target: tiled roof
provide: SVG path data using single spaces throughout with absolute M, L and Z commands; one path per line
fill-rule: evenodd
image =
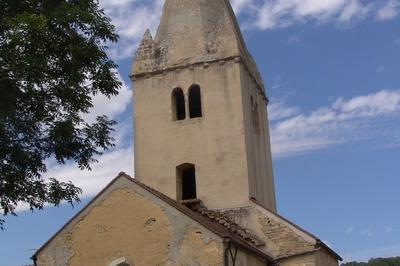
M 316 236 L 278 214 L 277 213 L 273 213 L 267 210 L 270 214 L 270 215 L 259 218 L 259 221 L 262 226 L 262 230 L 266 237 L 279 248 L 279 252 L 274 255 L 274 259 L 281 259 L 309 253 L 320 250 L 322 248 L 326 250 L 340 261 L 342 261 L 342 259 L 339 255 Z M 307 241 L 295 231 L 299 231 L 312 238 L 316 242 L 312 243 Z M 255 201 L 251 200 L 254 203 L 264 209 L 264 208 Z
M 265 235 L 269 239 L 279 248 L 279 253 L 275 255 L 278 258 L 287 257 L 299 254 L 307 253 L 316 250 L 316 245 L 306 240 L 297 233 L 283 223 L 271 218 L 266 217 L 260 220 L 262 226 L 262 230 Z
M 211 220 L 215 221 L 222 225 L 226 228 L 231 232 L 237 235 L 243 239 L 244 240 L 258 247 L 266 246 L 265 245 L 265 243 L 247 229 L 242 227 L 236 223 L 228 216 L 220 212 L 212 210 L 208 210 L 205 206 L 198 208 L 197 212 Z
M 212 232 L 224 239 L 224 241 L 232 242 L 241 247 L 263 258 L 269 262 L 273 262 L 272 255 L 262 250 L 266 243 L 248 230 L 235 222 L 228 214 L 213 210 L 210 210 L 203 206 L 196 208 L 190 208 L 172 199 L 160 192 L 147 186 L 126 174 L 122 172 L 108 185 L 90 202 L 38 250 L 35 253 L 34 257 L 49 243 L 71 222 L 82 213 L 87 208 L 117 180 L 123 177 L 127 179 L 142 188 L 208 229 Z M 264 226 L 265 232 L 264 232 L 273 243 L 279 246 L 279 254 L 275 254 L 274 258 L 278 259 L 315 251 L 322 246 L 342 260 L 337 254 L 317 238 L 300 228 L 299 229 L 313 237 L 317 240 L 317 245 L 311 245 L 302 239 L 284 224 L 279 222 L 275 219 L 266 218 Z M 297 228 L 298 227 L 277 214 L 274 214 L 280 219 L 291 224 Z M 293 245 L 297 248 L 294 250 L 288 247 Z
M 166 203 L 175 208 L 195 221 L 199 223 L 217 235 L 226 240 L 228 240 L 252 252 L 265 259 L 269 262 L 273 262 L 272 256 L 258 248 L 266 244 L 253 235 L 247 230 L 241 227 L 232 221 L 226 216 L 224 217 L 222 214 L 215 211 L 210 211 L 203 207 L 195 211 L 182 204 L 181 204 L 162 193 L 146 185 L 124 173 L 120 173 L 120 174 L 136 184 L 162 200 Z
M 119 179 L 123 177 L 134 183 L 176 209 L 182 213 L 205 227 L 212 232 L 224 239 L 224 241 L 231 242 L 263 258 L 270 263 L 273 262 L 272 257 L 268 254 L 260 249 L 251 241 L 249 237 L 243 237 L 239 234 L 235 233 L 234 226 L 227 227 L 216 220 L 203 215 L 190 209 L 184 205 L 179 203 L 160 192 L 147 186 L 146 185 L 131 177 L 123 172 L 122 172 L 99 193 L 82 209 L 73 217 L 60 229 L 41 247 L 40 247 L 31 258 L 36 259 L 37 254 L 42 250 L 63 230 L 75 219 L 82 213 L 98 198 Z

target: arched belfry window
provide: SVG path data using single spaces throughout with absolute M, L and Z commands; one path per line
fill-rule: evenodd
M 193 118 L 202 117 L 202 110 L 201 95 L 201 91 L 200 86 L 196 85 L 192 85 L 189 89 L 189 104 L 190 118 Z
M 195 165 L 187 163 L 186 163 L 176 167 L 177 175 L 177 196 L 178 200 L 182 201 L 193 200 L 197 198 L 196 183 L 196 176 Z
M 175 88 L 172 93 L 172 110 L 173 120 L 183 120 L 186 118 L 185 103 L 185 99 L 184 94 L 181 88 Z

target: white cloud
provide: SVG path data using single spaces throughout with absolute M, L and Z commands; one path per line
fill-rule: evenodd
M 58 166 L 51 168 L 47 174 L 47 176 L 56 178 L 61 181 L 71 181 L 83 190 L 83 197 L 92 196 L 101 190 L 108 183 L 114 178 L 115 178 L 120 171 L 124 171 L 129 174 L 132 174 L 133 170 L 133 150 L 131 145 L 129 147 L 117 149 L 105 154 L 99 158 L 99 162 L 93 165 L 93 171 L 82 171 L 73 164 L 62 166 Z
M 236 14 L 238 14 L 245 9 L 250 7 L 252 4 L 252 0 L 232 0 L 231 3 L 232 7 L 234 10 Z
M 385 5 L 384 5 L 378 10 L 376 15 L 376 19 L 382 21 L 389 20 L 394 18 L 399 14 L 400 10 L 400 1 L 398 0 L 388 0 Z
M 390 233 L 399 233 L 400 231 L 400 229 L 396 228 L 393 228 L 392 226 L 388 226 L 384 229 L 385 233 L 389 234 Z
M 377 68 L 377 72 L 380 73 L 384 72 L 386 69 L 387 68 L 383 65 L 381 65 Z
M 99 161 L 98 162 L 91 164 L 92 171 L 84 170 L 80 170 L 76 164 L 72 162 L 62 165 L 57 164 L 57 162 L 53 160 L 47 161 L 48 171 L 45 175 L 46 178 L 55 178 L 61 182 L 71 182 L 82 189 L 82 194 L 79 198 L 85 198 L 94 196 L 122 171 L 123 171 L 132 176 L 134 171 L 134 160 L 132 138 L 131 134 L 132 122 L 130 117 L 128 117 L 124 120 L 119 122 L 113 135 L 116 145 L 113 149 L 109 150 L 102 155 L 95 158 Z M 29 204 L 25 203 L 18 203 L 16 210 L 18 212 L 29 210 Z M 49 206 L 49 203 L 44 206 Z
M 399 115 L 400 107 L 400 90 L 388 91 L 390 90 L 382 90 L 376 93 L 363 96 L 358 96 L 353 98 L 349 100 L 344 100 L 343 98 L 339 98 L 333 105 L 333 109 L 337 110 L 341 120 L 356 118 L 371 117 L 384 115 L 395 114 Z
M 80 171 L 76 164 L 58 165 L 53 165 L 46 174 L 47 177 L 53 177 L 62 182 L 66 182 L 70 181 L 75 185 L 81 188 L 84 191 L 80 198 L 85 198 L 94 196 L 122 171 L 126 172 L 127 174 L 132 175 L 134 167 L 133 162 L 133 150 L 132 146 L 127 146 L 129 147 L 116 149 L 105 154 L 98 158 L 98 163 L 92 165 L 92 171 Z M 16 211 L 19 212 L 29 210 L 29 205 L 25 203 L 19 203 Z
M 103 8 L 124 7 L 123 6 L 129 5 L 127 4 L 134 2 L 138 2 L 134 0 L 101 0 L 100 2 Z
M 305 113 L 299 112 L 297 108 L 290 107 L 278 102 L 275 104 L 271 103 L 270 109 L 271 124 L 270 128 L 271 134 L 272 150 L 275 156 L 285 156 L 307 151 L 322 149 L 336 144 L 375 138 L 383 139 L 385 133 L 390 141 L 396 141 L 396 134 L 398 134 L 399 127 L 385 128 L 374 134 L 375 127 L 378 127 L 379 120 L 400 118 L 400 90 L 389 91 L 383 90 L 376 93 L 362 96 L 357 96 L 347 100 L 340 98 L 329 106 L 320 108 L 309 113 Z
M 326 23 L 332 21 L 349 23 L 353 19 L 365 16 L 370 11 L 370 5 L 361 3 L 359 0 L 281 0 L 272 0 L 270 1 L 263 1 L 261 5 L 256 9 L 255 13 L 256 19 L 253 24 L 256 28 L 263 29 L 270 29 L 289 26 L 298 23 L 303 23 L 310 20 L 319 23 Z
M 385 228 L 385 232 L 388 233 L 389 233 L 393 232 L 393 228 L 389 226 Z
M 371 3 L 367 5 L 363 5 L 357 0 L 351 0 L 347 2 L 338 18 L 339 21 L 347 24 L 351 22 L 351 21 L 356 18 L 360 18 L 359 19 L 364 17 L 368 14 L 372 7 Z
M 53 177 L 62 182 L 72 181 L 73 184 L 83 189 L 82 198 L 93 196 L 98 192 L 117 175 L 120 171 L 124 171 L 129 174 L 132 174 L 134 169 L 133 162 L 133 152 L 131 132 L 132 122 L 130 117 L 126 117 L 123 121 L 119 120 L 117 125 L 113 134 L 114 142 L 116 146 L 98 158 L 98 162 L 91 165 L 93 171 L 81 171 L 76 164 L 70 163 L 63 165 L 59 165 L 53 159 L 47 162 L 49 169 L 45 176 L 48 178 Z M 118 96 L 111 97 L 110 99 L 101 94 L 96 95 L 93 102 L 94 106 L 89 114 L 82 115 L 87 122 L 94 122 L 95 118 L 100 115 L 106 115 L 111 119 L 116 119 L 118 115 L 122 114 L 130 104 L 132 99 L 132 92 L 118 72 L 118 77 L 123 85 Z M 21 212 L 29 209 L 29 205 L 25 203 L 19 203 L 16 211 Z
M 369 237 L 373 236 L 374 234 L 374 233 L 371 229 L 367 228 L 369 229 L 366 229 L 362 231 L 361 230 L 361 234 L 366 235 Z
M 134 169 L 133 162 L 133 151 L 131 131 L 132 125 L 131 117 L 127 116 L 123 120 L 119 120 L 117 125 L 113 134 L 114 142 L 116 146 L 97 158 L 99 162 L 92 164 L 92 171 L 81 171 L 74 162 L 66 165 L 60 165 L 53 163 L 49 163 L 49 170 L 46 174 L 47 177 L 54 177 L 60 181 L 71 181 L 75 185 L 83 189 L 83 193 L 82 197 L 89 197 L 96 194 L 122 170 L 131 175 Z M 89 115 L 84 116 L 89 122 L 94 120 L 96 116 L 106 114 L 109 118 L 114 119 L 125 111 L 130 104 L 132 99 L 132 92 L 126 84 L 122 77 L 118 74 L 119 79 L 123 85 L 118 96 L 115 96 L 109 99 L 101 94 L 95 96 L 94 103 L 94 107 Z
M 88 114 L 84 114 L 83 117 L 87 122 L 94 122 L 97 116 L 103 115 L 107 115 L 109 118 L 113 119 L 120 114 L 124 112 L 129 105 L 132 99 L 132 92 L 129 87 L 123 79 L 119 73 L 117 73 L 117 77 L 122 84 L 122 86 L 117 96 L 113 96 L 109 98 L 102 94 L 98 94 L 93 97 L 93 107 Z
M 317 24 L 330 23 L 335 23 L 339 25 L 347 25 L 353 22 L 364 18 L 371 13 L 376 14 L 377 20 L 386 20 L 397 16 L 400 8 L 400 0 L 387 0 L 384 5 L 380 5 L 373 1 L 349 0 L 231 0 L 232 7 L 242 22 L 243 29 L 252 29 L 265 30 L 286 27 L 296 24 L 303 23 L 310 21 Z M 120 37 L 119 43 L 115 45 L 111 44 L 109 54 L 115 60 L 128 58 L 132 58 L 137 47 L 146 29 L 149 28 L 154 34 L 159 23 L 164 0 L 100 0 L 101 7 L 104 8 L 106 13 L 112 20 Z
M 280 120 L 286 118 L 291 117 L 299 113 L 299 109 L 295 107 L 290 107 L 285 104 L 284 101 L 280 100 L 271 99 L 271 102 L 268 107 L 269 120 L 271 121 Z
M 104 8 L 106 15 L 112 19 L 112 24 L 115 25 L 117 33 L 119 34 L 120 38 L 119 42 L 115 45 L 111 45 L 109 52 L 110 58 L 116 59 L 133 58 L 136 49 L 146 29 L 150 29 L 154 33 L 159 22 L 163 3 L 163 0 L 147 0 L 143 1 L 135 0 L 101 0 L 100 5 Z
M 354 233 L 355 227 L 353 226 L 351 226 L 347 228 L 346 231 L 347 234 L 351 234 L 353 231 Z

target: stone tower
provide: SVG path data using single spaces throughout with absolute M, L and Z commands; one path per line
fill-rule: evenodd
M 179 201 L 192 201 L 201 200 L 209 209 L 225 209 L 248 206 L 249 199 L 255 200 L 262 206 L 276 213 L 276 206 L 268 124 L 267 106 L 268 100 L 264 92 L 264 86 L 256 65 L 246 47 L 232 9 L 228 0 L 166 0 L 160 24 L 154 39 L 147 30 L 136 55 L 131 74 L 134 87 L 134 116 L 135 178 L 153 188 Z
M 109 184 L 84 208 L 66 224 L 33 255 L 35 265 L 206 265 L 226 265 L 337 266 L 341 257 L 316 237 L 278 214 L 276 210 L 266 105 L 268 101 L 256 66 L 247 50 L 228 0 L 165 0 L 164 14 L 154 40 L 148 30 L 137 52 L 131 75 L 134 86 L 134 108 L 135 180 L 122 172 Z

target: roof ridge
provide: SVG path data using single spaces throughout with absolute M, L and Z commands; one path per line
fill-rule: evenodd
M 335 256 L 338 260 L 342 261 L 343 259 L 340 255 L 336 253 L 333 249 L 326 244 L 319 238 L 315 235 L 309 232 L 305 229 L 291 221 L 276 212 L 274 212 L 270 210 L 259 204 L 256 200 L 250 198 L 250 202 L 254 203 L 257 206 L 265 210 L 275 217 L 275 219 L 277 218 L 288 224 L 294 228 L 314 239 L 316 242 L 314 246 L 316 249 L 314 250 L 316 250 L 320 247 L 322 247 Z M 290 256 L 296 256 L 299 254 L 294 254 Z

